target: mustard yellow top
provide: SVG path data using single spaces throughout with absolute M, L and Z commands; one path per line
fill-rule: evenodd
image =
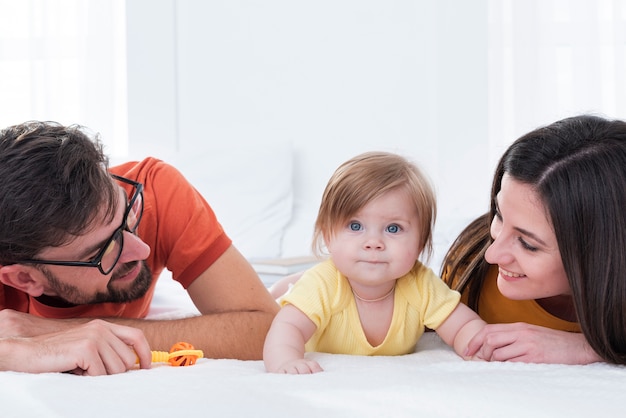
M 480 293 L 478 308 L 478 312 L 481 318 L 488 323 L 503 323 L 524 322 L 557 330 L 576 332 L 581 332 L 579 324 L 575 322 L 571 322 L 564 320 L 552 315 L 545 310 L 534 300 L 512 300 L 507 298 L 501 294 L 497 286 L 498 266 L 493 264 L 488 271 L 488 273 Z M 467 291 L 462 294 L 462 301 L 467 304 Z
M 317 325 L 317 330 L 306 344 L 306 350 L 340 354 L 367 355 L 399 355 L 413 352 L 417 342 L 424 332 L 424 326 L 435 330 L 459 304 L 460 294 L 450 289 L 432 270 L 417 262 L 409 273 L 397 280 L 394 295 L 394 309 L 391 324 L 384 341 L 379 346 L 373 346 L 368 342 L 361 326 L 355 300 L 348 281 L 336 268 L 332 260 L 327 260 L 305 272 L 289 292 L 280 301 L 281 305 L 292 304 L 308 316 Z

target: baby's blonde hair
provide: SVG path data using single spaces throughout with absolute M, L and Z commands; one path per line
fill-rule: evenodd
M 329 238 L 364 206 L 385 193 L 398 188 L 403 188 L 414 202 L 418 214 L 420 239 L 418 250 L 420 254 L 425 252 L 428 260 L 432 254 L 432 234 L 436 217 L 436 198 L 430 183 L 417 166 L 402 156 L 393 153 L 372 151 L 361 154 L 340 165 L 331 177 L 324 191 L 315 225 L 312 248 L 315 255 L 321 255 L 324 251 L 324 237 Z

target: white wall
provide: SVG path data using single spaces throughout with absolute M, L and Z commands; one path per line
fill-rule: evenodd
M 437 252 L 434 267 L 461 226 L 487 208 L 492 167 L 487 150 L 487 1 L 343 0 L 307 2 L 272 0 L 265 1 L 133 0 L 127 2 L 129 127 L 131 156 L 154 155 L 166 158 L 174 153 L 226 143 L 243 147 L 255 143 L 269 144 L 291 142 L 295 153 L 295 217 L 283 241 L 283 256 L 308 253 L 310 234 L 323 188 L 332 172 L 341 162 L 365 150 L 380 149 L 400 152 L 418 161 L 432 178 L 438 193 Z

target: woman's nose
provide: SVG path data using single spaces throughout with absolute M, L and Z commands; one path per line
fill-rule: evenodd
M 496 264 L 503 265 L 511 263 L 514 259 L 509 247 L 501 235 L 500 235 L 494 239 L 492 243 L 487 249 L 485 253 L 485 259 L 488 263 L 492 264 Z

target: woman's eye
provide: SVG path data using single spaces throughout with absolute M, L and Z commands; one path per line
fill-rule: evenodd
M 349 227 L 351 231 L 359 231 L 362 229 L 362 225 L 358 222 L 352 221 L 354 222 L 350 222 Z
M 526 242 L 523 238 L 519 237 L 518 240 L 524 249 L 533 252 L 537 251 L 537 248 L 532 246 Z
M 398 233 L 401 229 L 399 225 L 395 224 L 390 224 L 386 229 L 386 231 L 393 234 Z

